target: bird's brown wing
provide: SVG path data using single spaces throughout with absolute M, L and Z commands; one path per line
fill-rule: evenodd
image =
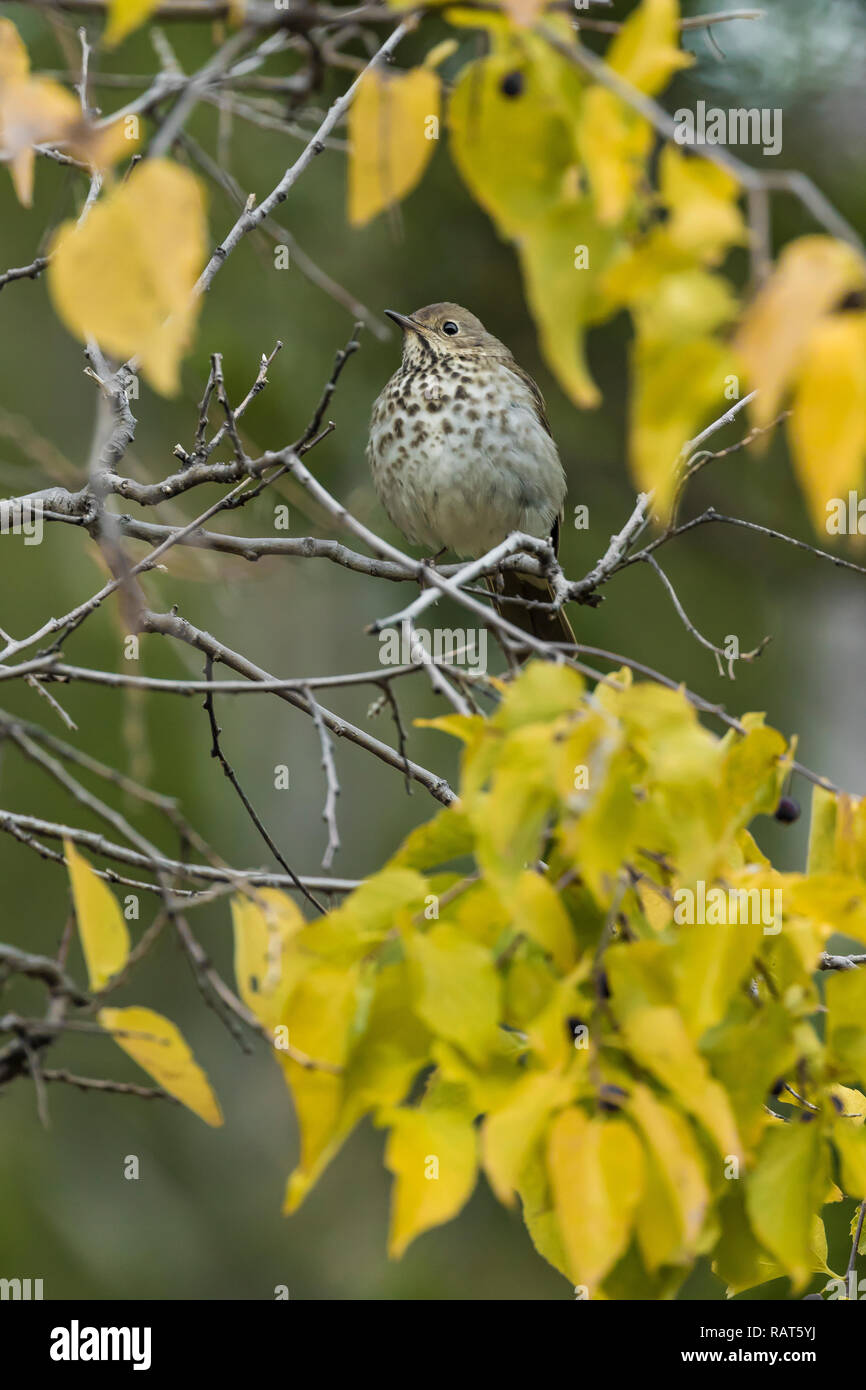
M 537 384 L 530 374 L 512 359 L 508 364 L 509 370 L 520 379 L 530 392 L 538 419 L 547 433 L 552 437 L 552 432 L 547 413 L 546 402 Z
M 569 620 L 562 609 L 554 611 L 528 607 L 523 604 L 500 602 L 493 598 L 497 611 L 519 629 L 544 642 L 574 644 L 576 639 Z M 539 577 L 521 574 L 509 569 L 488 581 L 491 591 L 502 599 L 519 598 L 550 603 L 555 598 L 549 581 Z M 537 384 L 528 372 L 512 359 L 508 364 L 509 368 L 529 390 L 538 420 L 552 438 L 545 400 Z M 551 534 L 554 550 L 558 554 L 560 530 L 560 516 L 554 519 Z

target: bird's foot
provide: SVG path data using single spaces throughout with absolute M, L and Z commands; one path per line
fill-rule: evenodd
M 434 555 L 422 557 L 420 562 L 424 570 L 435 570 L 437 561 L 447 552 L 447 545 L 438 550 Z M 426 584 L 425 575 L 421 575 L 422 584 Z

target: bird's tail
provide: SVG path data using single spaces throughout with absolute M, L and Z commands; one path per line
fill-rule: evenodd
M 529 606 L 525 603 L 502 602 L 501 599 L 518 598 L 544 604 L 553 603 L 554 591 L 549 581 L 544 578 L 522 574 L 511 569 L 488 578 L 487 583 L 494 596 L 494 604 L 498 613 L 522 631 L 543 642 L 575 644 L 576 640 L 574 632 L 564 610 Z

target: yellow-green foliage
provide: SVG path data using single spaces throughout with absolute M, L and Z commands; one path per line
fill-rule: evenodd
M 235 914 L 241 993 L 270 1029 L 280 1000 L 277 1048 L 302 1129 L 301 1161 L 289 1180 L 286 1208 L 293 1211 L 364 1114 L 388 1132 L 384 1161 L 394 1175 L 390 1249 L 397 1256 L 422 1232 L 458 1214 L 482 1173 L 501 1202 L 520 1206 L 539 1252 L 593 1297 L 665 1297 L 675 1290 L 702 1254 L 733 1292 L 787 1274 L 795 1291 L 827 1266 L 821 1207 L 843 1195 L 866 1198 L 864 1117 L 866 972 L 840 972 L 827 976 L 825 1023 L 815 972 L 832 931 L 866 939 L 866 806 L 816 791 L 808 874 L 778 873 L 757 847 L 748 826 L 777 805 L 790 754 L 783 737 L 754 714 L 721 739 L 702 727 L 684 693 L 619 675 L 592 689 L 571 668 L 535 662 L 507 686 L 492 718 L 448 716 L 431 723 L 464 744 L 459 802 L 411 833 L 389 863 L 326 917 L 304 926 L 277 893 L 259 908 L 247 898 Z M 778 911 L 732 914 L 718 905 L 735 889 L 762 891 Z M 262 980 L 269 960 L 287 986 L 257 996 L 244 972 Z M 687 922 L 687 892 L 703 895 L 705 921 Z M 802 1099 L 782 1106 L 773 1096 L 787 1079 Z

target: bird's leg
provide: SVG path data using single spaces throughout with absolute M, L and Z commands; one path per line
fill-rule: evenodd
M 447 551 L 448 547 L 444 546 L 431 556 L 422 557 L 420 564 L 427 569 L 435 569 L 436 563 Z M 422 576 L 422 587 L 428 587 L 426 580 L 426 576 Z

